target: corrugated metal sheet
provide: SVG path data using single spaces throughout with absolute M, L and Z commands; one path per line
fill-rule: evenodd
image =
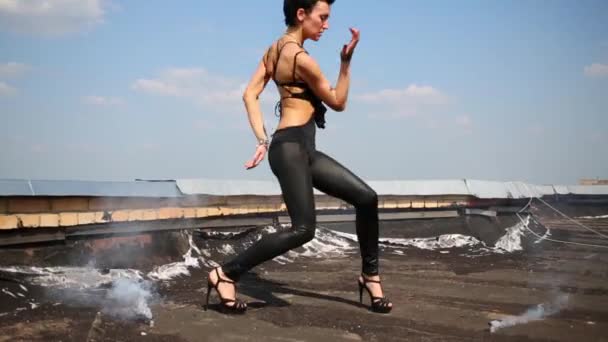
M 422 196 L 457 195 L 469 195 L 469 190 L 468 190 L 464 180 L 413 180 L 411 181 L 371 181 L 367 183 L 380 195 L 399 195 Z
M 569 194 L 569 191 L 567 186 L 561 185 L 554 185 L 553 187 L 556 194 L 564 195 Z
M 190 195 L 221 195 L 225 196 L 236 195 L 281 195 L 281 189 L 277 181 L 219 180 L 195 179 L 182 179 L 176 181 L 178 187 L 182 193 Z M 424 180 L 420 181 L 371 181 L 367 183 L 380 195 L 402 195 L 421 196 L 444 195 L 468 195 L 468 191 L 463 180 Z M 316 195 L 323 193 L 315 190 Z
M 522 182 L 501 182 L 474 180 L 465 180 L 471 195 L 483 199 L 488 199 L 509 198 L 518 199 L 536 197 L 541 197 L 547 195 L 553 195 L 554 191 L 553 186 L 547 185 L 535 185 Z
M 192 179 L 178 179 L 176 182 L 177 186 L 182 193 L 188 195 L 215 195 L 219 196 L 250 195 L 281 195 L 281 190 L 278 182 L 265 181 L 231 180 Z
M 512 196 L 503 182 L 490 181 L 472 180 L 465 180 L 470 195 L 483 199 L 500 198 L 513 198 Z
M 533 185 L 531 186 L 535 188 L 536 193 L 540 196 L 550 195 L 554 195 L 555 193 L 554 187 L 551 185 Z
M 0 196 L 81 196 L 104 197 L 178 197 L 182 196 L 175 182 L 139 182 L 135 181 L 129 182 L 89 181 L 51 180 L 4 180 L 0 182 Z
M 543 195 L 538 192 L 535 186 L 522 182 L 505 182 L 504 184 L 507 191 L 512 198 L 525 198 L 538 197 Z
M 33 195 L 33 190 L 32 190 L 30 182 L 26 180 L 0 180 L 0 196 L 29 196 Z
M 105 197 L 179 197 L 185 195 L 211 195 L 224 196 L 247 195 L 281 195 L 280 185 L 274 180 L 268 181 L 194 179 L 181 179 L 174 181 L 139 181 L 123 182 L 44 180 L 0 180 L 0 196 L 82 196 Z M 404 180 L 402 181 L 369 181 L 368 184 L 380 195 L 439 196 L 443 195 L 474 196 L 481 199 L 490 199 L 511 198 L 518 199 L 558 194 L 565 195 L 571 194 L 578 195 L 608 195 L 608 186 L 597 185 L 595 186 L 535 185 L 522 182 L 505 182 L 474 180 Z M 323 194 L 316 190 L 314 194 Z
M 583 186 L 579 185 L 572 185 L 568 186 L 560 185 L 555 185 L 554 188 L 556 193 L 563 195 L 573 194 L 574 195 L 608 195 L 608 186 L 602 185 Z

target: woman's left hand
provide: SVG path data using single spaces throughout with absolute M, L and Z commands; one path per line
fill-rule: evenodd
M 360 39 L 360 32 L 358 29 L 354 28 L 350 28 L 351 36 L 352 34 L 351 40 L 349 43 L 344 45 L 341 52 L 341 59 L 344 61 L 350 61 L 354 52 L 355 49 Z
M 250 161 L 246 162 L 245 165 L 246 169 L 251 169 L 255 167 L 263 160 L 265 155 L 267 151 L 267 145 L 263 144 L 261 144 L 257 146 L 257 147 L 253 157 Z

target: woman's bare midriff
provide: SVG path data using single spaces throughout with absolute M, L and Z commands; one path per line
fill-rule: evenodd
M 314 108 L 310 102 L 305 100 L 289 98 L 282 99 L 282 111 L 281 118 L 278 125 L 277 129 L 280 129 L 293 126 L 300 126 L 305 124 L 309 122 L 314 114 Z

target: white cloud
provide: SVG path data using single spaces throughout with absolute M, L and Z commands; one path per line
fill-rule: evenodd
M 391 116 L 404 117 L 409 117 L 418 115 L 432 110 L 437 107 L 448 103 L 448 97 L 440 91 L 431 86 L 421 86 L 412 84 L 402 89 L 385 89 L 378 91 L 355 96 L 354 98 L 362 103 L 374 105 L 381 112 L 374 115 L 382 115 L 381 113 Z
M 9 96 L 14 94 L 18 91 L 16 89 L 7 84 L 3 82 L 0 82 L 0 96 Z
M 471 117 L 467 115 L 460 115 L 455 118 L 455 121 L 456 125 L 468 133 L 471 133 L 473 129 L 473 123 Z
M 458 135 L 467 135 L 473 133 L 474 127 L 475 126 L 472 118 L 468 115 L 460 115 L 456 116 L 450 115 L 438 115 L 430 114 L 432 115 L 425 116 L 423 122 L 426 128 L 436 131 L 445 132 L 449 132 L 454 133 Z
M 0 64 L 0 77 L 14 77 L 19 76 L 28 71 L 30 67 L 26 65 L 21 63 L 11 62 L 6 63 Z
M 358 99 L 364 102 L 373 103 L 399 102 L 416 100 L 417 101 L 429 103 L 441 103 L 445 102 L 445 97 L 436 89 L 430 86 L 420 86 L 413 84 L 403 89 L 384 89 L 376 92 L 359 95 Z
M 137 151 L 138 150 L 149 151 L 158 151 L 163 146 L 159 143 L 151 143 L 147 142 L 149 143 L 143 143 L 136 146 Z
M 102 22 L 106 12 L 104 7 L 109 4 L 107 0 L 0 0 L 0 29 L 23 33 L 47 35 L 59 35 L 82 30 Z
M 470 127 L 472 124 L 471 118 L 467 115 L 462 115 L 457 117 L 456 118 L 456 123 L 460 126 L 466 127 Z
M 71 152 L 86 153 L 99 153 L 101 148 L 99 145 L 88 143 L 78 142 L 80 143 L 72 143 L 64 145 L 65 146 L 62 147 L 67 149 Z
M 593 63 L 593 64 L 584 67 L 584 73 L 586 76 L 593 77 L 608 77 L 608 65 L 606 64 Z
M 217 128 L 213 121 L 209 120 L 197 119 L 199 120 L 195 120 L 193 126 L 196 130 L 209 130 Z
M 45 153 L 47 150 L 48 152 L 48 146 L 44 144 L 40 143 L 35 143 L 37 144 L 30 145 L 30 151 L 36 153 Z
M 595 131 L 597 132 L 592 132 L 590 135 L 590 139 L 595 143 L 602 143 L 606 141 L 608 141 L 608 134 L 604 133 L 606 132 Z
M 84 103 L 92 105 L 101 106 L 116 106 L 124 104 L 124 102 L 122 99 L 114 97 L 92 96 L 86 96 L 82 99 Z
M 153 94 L 167 96 L 185 96 L 185 91 L 181 91 L 176 85 L 171 84 L 162 80 L 154 79 L 139 79 L 132 85 L 132 89 Z
M 144 78 L 136 80 L 131 87 L 133 90 L 156 95 L 182 98 L 195 103 L 202 107 L 214 110 L 225 111 L 237 111 L 241 114 L 243 110 L 242 95 L 246 84 L 239 80 L 233 79 L 220 75 L 212 73 L 202 68 L 169 68 L 160 73 L 157 77 L 151 78 Z M 262 102 L 266 102 L 263 97 Z
M 527 130 L 528 134 L 530 134 L 534 136 L 541 136 L 545 134 L 546 132 L 546 126 L 539 123 L 538 123 L 528 126 L 526 130 Z

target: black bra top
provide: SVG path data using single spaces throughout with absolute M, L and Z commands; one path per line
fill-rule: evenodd
M 281 87 L 287 91 L 289 95 L 280 99 L 275 107 L 275 115 L 278 111 L 278 116 L 280 116 L 282 109 L 282 100 L 286 98 L 294 98 L 309 101 L 313 106 L 315 110 L 314 117 L 316 124 L 319 128 L 325 128 L 325 114 L 327 109 L 320 98 L 314 94 L 306 82 L 296 80 L 296 66 L 297 56 L 301 53 L 307 53 L 300 44 L 294 41 L 288 41 L 279 48 L 279 43 L 277 43 L 277 55 L 272 77 L 278 87 Z M 284 47 L 290 43 L 296 44 L 303 49 L 294 55 L 292 75 L 292 82 L 279 82 L 276 78 L 277 68 L 281 53 Z M 302 92 L 292 92 L 288 87 L 294 87 L 301 88 Z

